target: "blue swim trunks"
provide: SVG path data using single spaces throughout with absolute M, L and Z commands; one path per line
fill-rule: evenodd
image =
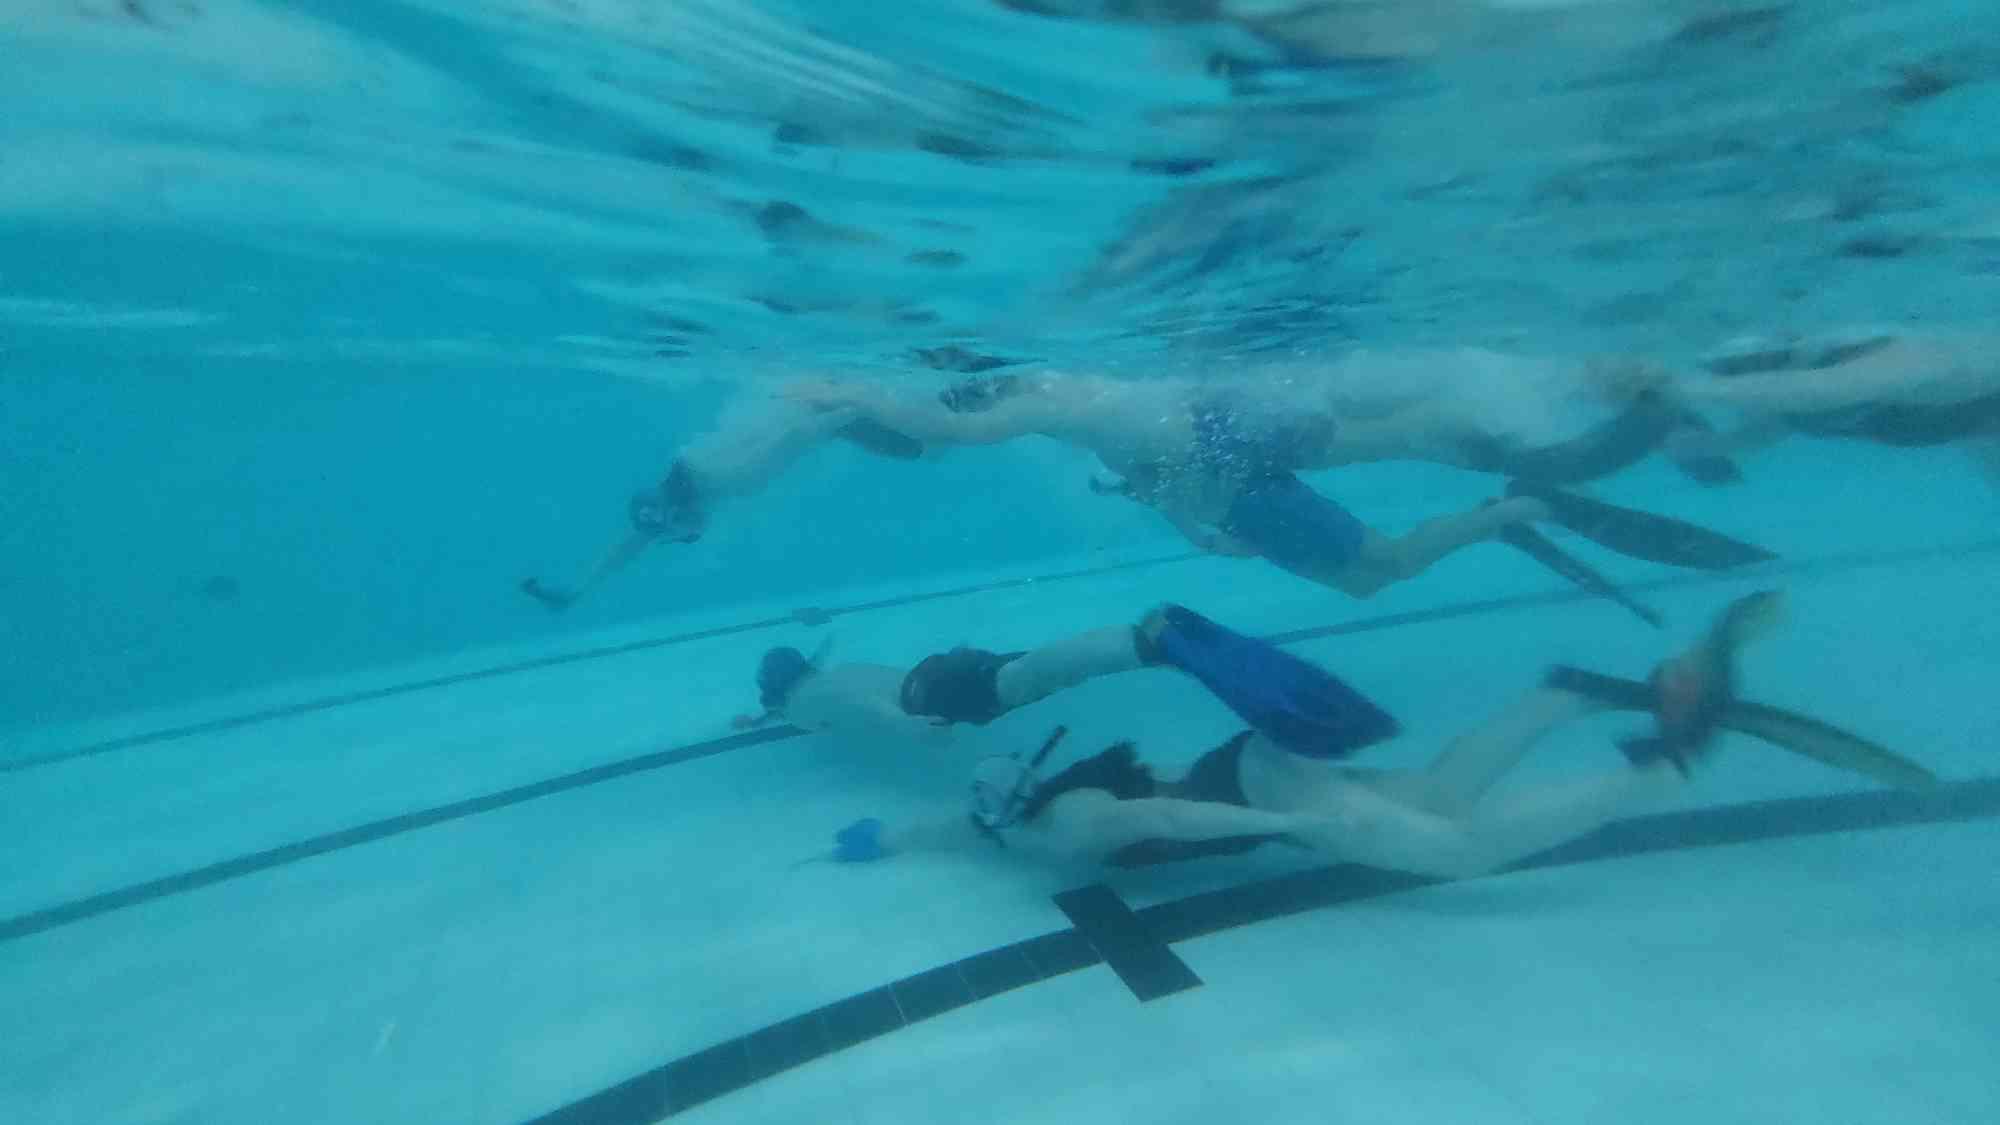
M 1257 549 L 1271 564 L 1304 577 L 1315 577 L 1347 568 L 1361 555 L 1368 527 L 1343 506 L 1317 492 L 1289 472 L 1261 475 L 1247 482 L 1230 507 L 1222 530 Z

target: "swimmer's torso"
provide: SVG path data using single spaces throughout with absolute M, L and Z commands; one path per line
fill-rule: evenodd
M 805 729 L 819 731 L 849 731 L 879 723 L 884 704 L 895 707 L 905 672 L 895 667 L 872 664 L 840 664 L 825 669 L 801 681 L 786 701 L 784 715 L 787 720 Z

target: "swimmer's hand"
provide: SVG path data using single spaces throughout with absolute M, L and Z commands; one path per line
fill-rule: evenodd
M 535 577 L 524 578 L 518 587 L 523 593 L 539 602 L 547 609 L 558 612 L 568 609 L 575 601 L 575 594 L 545 586 Z
M 882 858 L 885 854 L 880 838 L 883 825 L 879 819 L 870 817 L 856 821 L 835 834 L 835 846 L 831 858 L 838 862 L 867 862 Z

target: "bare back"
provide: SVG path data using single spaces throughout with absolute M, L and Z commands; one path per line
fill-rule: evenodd
M 1112 471 L 1126 475 L 1186 458 L 1196 439 L 1190 408 L 1193 385 L 1177 380 L 1122 380 L 1099 376 L 1051 373 L 1037 378 L 1032 388 L 1022 392 L 1022 398 L 1032 397 L 1040 420 L 1037 431 L 1060 441 L 1087 449 Z
M 900 690 L 905 671 L 894 667 L 874 664 L 842 664 L 829 667 L 801 681 L 792 691 L 783 708 L 786 719 L 805 729 L 835 733 L 866 735 L 879 733 L 886 712 L 900 711 Z

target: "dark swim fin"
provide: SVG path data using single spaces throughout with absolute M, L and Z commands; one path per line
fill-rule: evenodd
M 1745 733 L 1819 761 L 1830 766 L 1867 776 L 1895 788 L 1918 791 L 1935 786 L 1939 780 L 1930 770 L 1867 739 L 1800 714 L 1757 703 L 1739 700 L 1726 704 L 1719 718 L 1722 726 Z
M 1465 452 L 1471 467 L 1546 486 L 1573 484 L 1612 475 L 1653 453 L 1682 421 L 1682 412 L 1664 402 L 1657 393 L 1648 392 L 1639 396 L 1618 416 L 1573 440 L 1523 451 L 1505 451 L 1495 442 L 1477 443 Z
M 1526 554 L 1552 571 L 1593 595 L 1605 598 L 1622 606 L 1652 626 L 1661 627 L 1662 619 L 1659 614 L 1622 591 L 1600 573 L 1557 547 L 1538 532 L 1523 525 L 1511 525 L 1500 532 L 1500 540 Z
M 1508 496 L 1529 496 L 1549 506 L 1554 522 L 1615 552 L 1638 558 L 1695 569 L 1722 570 L 1770 561 L 1778 557 L 1775 553 L 1694 524 L 1661 515 L 1615 505 L 1565 492 L 1516 481 L 1509 484 Z
M 1311 758 L 1340 758 L 1399 733 L 1399 724 L 1391 715 L 1335 676 L 1267 642 L 1237 633 L 1183 607 L 1168 605 L 1139 628 L 1137 648 L 1145 663 L 1171 665 L 1194 677 L 1252 728 L 1290 751 Z
M 923 457 L 926 448 L 922 442 L 868 419 L 858 419 L 835 431 L 836 436 L 880 456 L 901 460 L 914 460 Z
M 1858 735 L 1790 711 L 1744 700 L 1730 700 L 1720 705 L 1717 725 L 1751 736 L 1838 769 L 1863 775 L 1900 790 L 1924 790 L 1938 783 L 1935 775 L 1923 766 Z M 1547 685 L 1581 695 L 1619 710 L 1651 712 L 1657 695 L 1651 684 L 1559 665 L 1549 671 Z M 1629 757 L 1655 756 L 1665 752 L 1662 739 L 1637 738 L 1620 743 Z

